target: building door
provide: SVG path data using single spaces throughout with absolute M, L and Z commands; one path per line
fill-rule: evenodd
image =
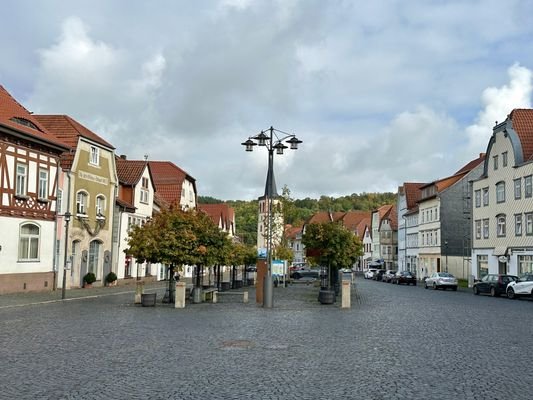
M 498 261 L 498 273 L 501 274 L 506 274 L 507 272 L 507 263 L 505 262 Z
M 441 272 L 441 259 L 439 258 L 437 258 L 437 271 L 435 272 Z

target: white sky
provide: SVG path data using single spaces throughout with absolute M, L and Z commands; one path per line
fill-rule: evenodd
M 279 190 L 287 183 L 293 198 L 336 196 L 373 191 L 395 191 L 403 181 L 430 181 L 449 175 L 485 150 L 495 122 L 502 122 L 514 107 L 531 108 L 533 57 L 533 2 L 515 0 L 439 1 L 227 0 L 218 1 L 62 0 L 4 0 L 0 40 L 0 83 L 24 106 L 35 113 L 68 114 L 99 134 L 131 159 L 171 160 L 197 179 L 198 194 L 224 199 L 253 199 L 264 194 L 267 159 L 265 148 L 247 154 L 239 143 L 271 126 L 297 135 L 304 142 L 298 151 L 275 157 L 275 175 Z

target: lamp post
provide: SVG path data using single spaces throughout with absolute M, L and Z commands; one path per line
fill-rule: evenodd
M 63 216 L 64 217 L 65 225 L 65 236 L 64 241 L 65 239 L 64 250 L 64 264 L 62 282 L 62 287 L 61 298 L 65 300 L 66 294 L 66 278 L 68 267 L 68 258 L 67 254 L 68 250 L 68 242 L 69 222 L 71 217 L 71 213 L 67 211 Z
M 247 152 L 253 151 L 253 147 L 257 145 L 265 147 L 268 152 L 268 163 L 267 180 L 265 190 L 265 198 L 267 202 L 267 240 L 266 244 L 267 248 L 267 274 L 264 280 L 263 291 L 263 307 L 268 308 L 273 308 L 273 292 L 272 269 L 273 234 L 274 220 L 272 207 L 273 203 L 273 197 L 277 196 L 273 172 L 274 150 L 276 150 L 276 154 L 282 155 L 285 148 L 289 148 L 283 142 L 290 144 L 290 150 L 298 150 L 298 144 L 303 143 L 295 135 L 275 129 L 271 126 L 267 131 L 269 135 L 262 131 L 257 135 L 249 138 L 241 144 L 246 147 Z
M 446 239 L 444 243 L 445 245 L 445 272 L 448 272 L 448 242 Z

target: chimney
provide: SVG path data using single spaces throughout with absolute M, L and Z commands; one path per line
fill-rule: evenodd
M 120 158 L 124 160 L 127 160 L 127 156 L 125 154 L 121 154 L 123 155 L 120 155 Z

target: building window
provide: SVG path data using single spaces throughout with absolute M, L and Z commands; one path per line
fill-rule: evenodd
M 39 172 L 38 199 L 47 199 L 48 197 L 48 171 L 44 169 L 40 169 Z
M 489 219 L 483 219 L 483 237 L 484 239 L 488 239 L 489 237 Z
M 515 200 L 517 200 L 521 198 L 521 178 L 519 178 L 514 180 L 514 196 Z
M 88 195 L 84 192 L 78 192 L 76 198 L 76 213 L 82 215 L 86 215 L 88 202 Z
M 502 167 L 506 167 L 508 163 L 508 155 L 507 151 L 502 153 Z
M 101 244 L 100 242 L 95 240 L 91 242 L 89 246 L 88 263 L 88 272 L 93 272 L 96 276 L 98 271 L 98 266 L 99 256 Z
M 95 146 L 91 146 L 90 149 L 90 164 L 94 165 L 99 166 L 99 156 L 100 150 L 99 148 Z
M 497 155 L 493 157 L 493 169 L 496 170 L 498 169 L 498 155 Z
M 481 220 L 476 220 L 475 223 L 475 231 L 476 239 L 481 239 Z
M 531 198 L 533 194 L 533 179 L 532 175 L 531 175 L 524 177 L 524 197 L 527 198 Z
M 497 219 L 497 236 L 500 237 L 505 237 L 506 235 L 506 216 L 503 214 L 501 214 L 496 217 Z
M 142 182 L 140 194 L 141 195 L 140 202 L 143 203 L 147 204 L 149 201 L 149 190 L 148 185 L 149 183 L 148 178 L 143 177 L 142 180 Z
M 484 276 L 488 275 L 488 256 L 486 255 L 479 255 L 477 256 L 478 274 L 478 279 L 482 279 Z
M 29 223 L 21 225 L 20 229 L 19 246 L 19 250 L 18 255 L 19 261 L 35 261 L 39 259 L 39 252 L 40 230 L 39 226 L 35 224 Z
M 60 189 L 57 190 L 56 208 L 56 210 L 57 213 L 62 213 L 62 190 Z
M 104 217 L 105 215 L 105 200 L 104 196 L 100 195 L 99 194 L 96 198 L 95 204 L 96 216 L 99 217 Z
M 489 188 L 487 187 L 482 189 L 483 199 L 483 206 L 488 206 L 489 204 Z
M 527 236 L 533 236 L 533 213 L 526 213 L 525 216 L 525 232 Z
M 27 192 L 27 165 L 23 164 L 17 164 L 16 173 L 16 193 L 14 193 L 18 196 L 26 196 Z
M 533 256 L 531 255 L 518 255 L 518 269 L 519 275 L 521 275 L 533 273 Z
M 475 207 L 477 208 L 481 207 L 481 191 L 480 189 L 475 191 Z
M 496 199 L 497 203 L 501 203 L 505 202 L 505 182 L 501 181 L 496 184 Z
M 522 214 L 515 214 L 515 236 L 521 236 L 522 234 Z

